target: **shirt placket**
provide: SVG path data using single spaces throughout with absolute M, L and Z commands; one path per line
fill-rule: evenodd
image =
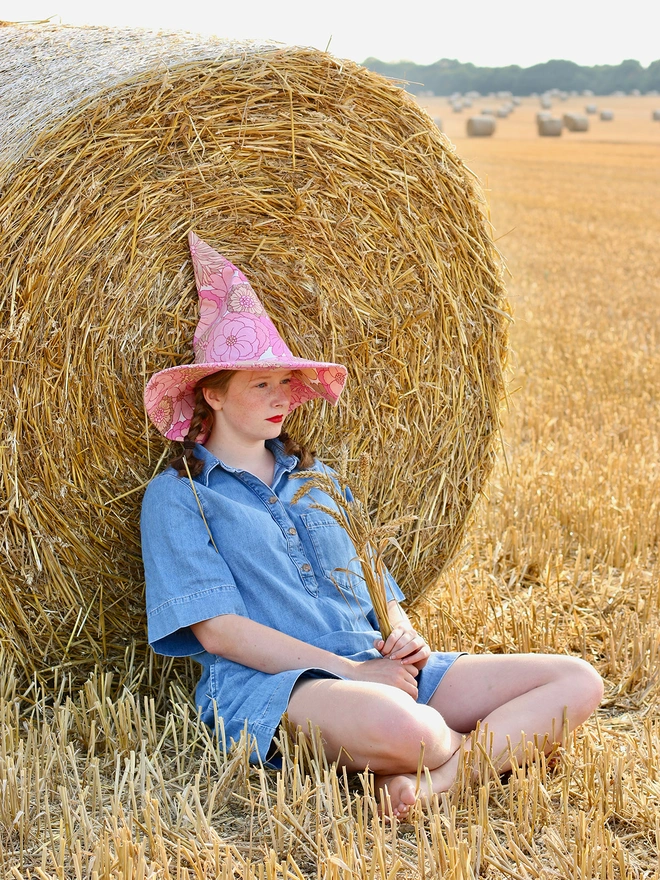
M 302 583 L 306 591 L 314 597 L 318 597 L 319 588 L 312 565 L 306 555 L 295 524 L 288 515 L 284 505 L 278 496 L 273 490 L 260 480 L 247 472 L 240 472 L 235 475 L 252 491 L 260 498 L 273 519 L 279 527 L 287 544 L 287 550 L 289 557 L 297 569 Z

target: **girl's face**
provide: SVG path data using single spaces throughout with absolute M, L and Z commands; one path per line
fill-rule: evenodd
M 213 433 L 218 433 L 224 443 L 236 443 L 242 445 L 249 445 L 279 436 L 284 418 L 288 414 L 291 398 L 291 370 L 243 371 L 238 370 L 231 378 L 225 390 L 220 391 L 210 388 L 204 389 L 206 399 L 214 411 Z

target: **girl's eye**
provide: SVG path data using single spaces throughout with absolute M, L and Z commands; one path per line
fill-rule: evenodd
M 256 385 L 257 388 L 262 388 L 267 387 L 267 383 L 265 382 L 261 382 Z
M 290 384 L 291 380 L 291 378 L 285 378 L 287 379 L 283 379 L 281 384 Z

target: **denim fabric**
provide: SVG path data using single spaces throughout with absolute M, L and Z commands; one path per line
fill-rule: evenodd
M 205 652 L 189 626 L 197 622 L 223 614 L 242 615 L 324 649 L 359 661 L 381 656 L 372 645 L 379 634 L 376 617 L 347 533 L 329 514 L 313 507 L 316 502 L 335 509 L 333 500 L 316 488 L 292 505 L 291 500 L 303 481 L 289 477 L 299 463 L 295 456 L 287 456 L 279 440 L 266 441 L 277 460 L 272 487 L 250 473 L 227 466 L 199 444 L 195 454 L 204 460 L 203 472 L 192 483 L 169 468 L 151 481 L 143 499 L 141 524 L 149 639 L 155 652 L 171 656 L 192 656 L 203 667 L 195 695 L 204 720 L 212 727 L 216 712 L 222 717 L 227 738 L 237 740 L 244 727 L 256 739 L 257 757 L 265 758 L 296 681 L 302 675 L 310 673 L 336 677 L 326 670 L 298 669 L 271 675 Z M 427 703 L 448 666 L 460 655 L 435 653 L 419 677 L 419 701 Z M 388 575 L 390 595 L 399 601 L 405 598 L 392 577 Z M 312 469 L 329 471 L 319 461 Z

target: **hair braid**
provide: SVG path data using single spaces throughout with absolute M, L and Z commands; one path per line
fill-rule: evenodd
M 178 471 L 180 477 L 186 476 L 189 471 L 192 478 L 200 474 L 203 468 L 203 461 L 195 456 L 196 438 L 204 431 L 208 432 L 213 420 L 213 412 L 206 400 L 201 386 L 195 390 L 195 405 L 189 429 L 183 441 L 183 452 L 170 461 L 169 465 Z M 188 466 L 186 469 L 186 461 Z
M 287 432 L 282 431 L 279 437 L 284 446 L 284 450 L 287 455 L 296 455 L 299 459 L 299 468 L 305 470 L 312 466 L 316 457 L 316 453 L 307 446 L 291 438 Z

